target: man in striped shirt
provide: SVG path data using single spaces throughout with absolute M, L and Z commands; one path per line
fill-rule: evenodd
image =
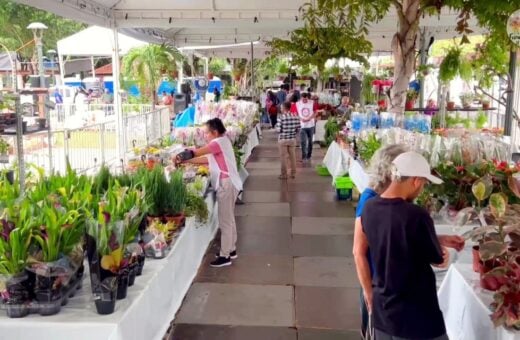
M 287 179 L 287 159 L 289 159 L 291 167 L 291 178 L 295 178 L 296 170 L 296 157 L 295 153 L 296 141 L 296 137 L 297 133 L 300 128 L 300 119 L 290 113 L 291 106 L 291 102 L 284 102 L 282 105 L 282 114 L 278 116 L 278 120 L 276 128 L 279 133 L 278 143 L 281 161 L 281 175 L 278 177 L 283 180 Z

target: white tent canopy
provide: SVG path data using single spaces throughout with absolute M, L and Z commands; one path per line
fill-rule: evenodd
M 114 36 L 112 30 L 107 28 L 96 26 L 92 26 L 88 28 L 72 35 L 57 42 L 58 53 L 62 56 L 80 56 L 111 57 L 114 50 Z M 122 55 L 126 54 L 131 48 L 138 47 L 148 44 L 146 42 L 132 38 L 120 33 L 118 34 L 119 46 L 119 53 Z

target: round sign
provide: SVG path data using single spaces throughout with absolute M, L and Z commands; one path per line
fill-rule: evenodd
M 509 37 L 513 43 L 520 46 L 520 9 L 516 11 L 509 17 L 507 24 L 507 32 Z
M 207 86 L 207 83 L 205 79 L 200 79 L 198 82 L 199 87 L 203 88 Z

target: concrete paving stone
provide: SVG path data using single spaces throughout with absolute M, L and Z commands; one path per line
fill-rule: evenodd
M 361 323 L 359 310 L 360 292 L 359 288 L 319 287 L 297 287 L 295 288 L 296 304 L 296 320 L 297 328 L 320 328 L 338 330 L 350 330 L 355 331 L 359 329 Z
M 302 191 L 288 191 L 288 197 L 291 202 L 326 202 L 335 203 L 337 202 L 335 193 L 331 191 L 310 192 Z
M 248 255 L 238 252 L 238 258 L 234 260 L 232 266 L 221 268 L 212 268 L 208 264 L 215 259 L 215 251 L 207 254 L 199 270 L 196 282 L 233 283 L 267 285 L 292 285 L 294 282 L 294 274 L 293 257 L 289 255 L 284 256 L 270 255 Z
M 246 169 L 278 169 L 280 168 L 280 164 L 277 162 L 272 161 L 266 162 L 257 162 L 251 161 L 253 162 L 248 162 Z
M 322 217 L 292 217 L 292 234 L 313 235 L 353 235 L 355 218 L 344 218 Z
M 307 235 L 293 235 L 292 240 L 292 254 L 295 256 L 301 256 L 314 257 L 318 256 L 323 257 L 352 257 L 353 236 Z
M 294 282 L 296 286 L 340 287 L 356 288 L 360 286 L 357 278 L 355 265 L 353 258 L 341 257 L 296 257 L 294 260 Z
M 281 233 L 290 236 L 291 232 L 291 217 L 261 216 L 236 216 L 235 219 L 237 227 L 239 233 L 252 233 L 269 234 L 273 237 Z
M 301 202 L 293 201 L 290 203 L 291 207 L 291 216 L 296 217 L 355 217 L 355 210 L 349 202 Z
M 299 328 L 297 332 L 298 334 L 298 340 L 360 340 L 360 331 L 342 331 L 322 329 L 311 329 Z
M 291 209 L 289 203 L 245 203 L 247 204 L 236 206 L 235 209 L 235 216 L 266 216 L 291 217 Z
M 321 181 L 317 183 L 315 182 L 308 183 L 302 182 L 289 182 L 288 185 L 288 191 L 293 192 L 333 192 L 333 189 L 330 181 L 326 181 L 318 180 Z
M 243 194 L 242 200 L 246 203 L 272 203 L 289 202 L 289 195 L 287 191 L 266 191 L 246 190 Z
M 257 285 L 202 283 L 193 283 L 177 316 L 176 323 L 218 325 L 255 326 L 266 326 L 293 327 L 295 322 L 294 313 L 294 294 L 292 286 Z
M 269 191 L 286 191 L 287 187 L 287 182 L 281 180 L 276 176 L 271 177 L 263 177 L 249 178 L 244 185 L 244 191 L 249 191 L 251 190 L 256 191 L 260 190 Z
M 296 330 L 291 328 L 283 327 L 229 326 L 203 325 L 182 324 L 175 325 L 174 332 L 166 340 L 297 340 Z

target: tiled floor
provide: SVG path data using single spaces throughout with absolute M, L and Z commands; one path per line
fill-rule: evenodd
M 331 185 L 331 178 L 317 176 L 313 167 L 322 160 L 325 150 L 314 149 L 312 165 L 304 167 L 299 162 L 297 177 L 284 182 L 279 180 L 279 163 L 275 134 L 264 130 L 264 137 L 247 166 L 250 175 L 245 186 L 243 198 L 245 204 L 236 206 L 238 241 L 237 250 L 239 257 L 231 267 L 216 269 L 208 266 L 218 248 L 218 238 L 209 248 L 198 275 L 173 323 L 173 328 L 166 338 L 171 340 L 359 340 L 359 290 L 352 255 L 352 243 L 354 219 L 354 208 L 351 202 L 336 202 Z

